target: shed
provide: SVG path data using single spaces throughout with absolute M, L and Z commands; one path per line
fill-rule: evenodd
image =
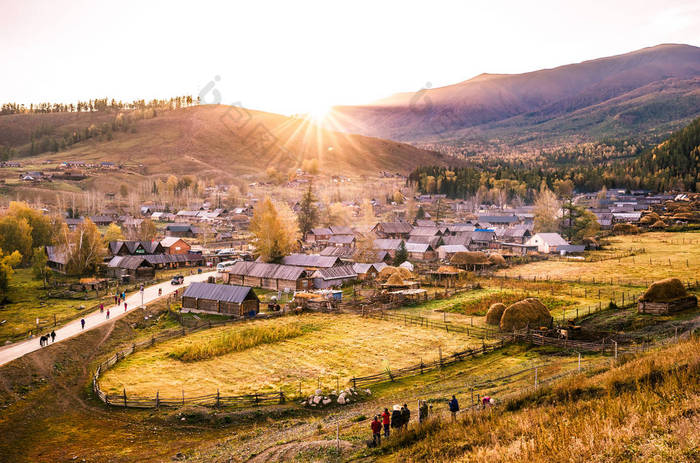
M 229 285 L 224 285 L 201 282 L 196 282 L 188 286 L 182 297 L 182 312 L 200 312 L 244 316 L 250 316 L 259 313 L 259 299 L 252 288 L 247 286 Z
M 279 291 L 303 291 L 311 288 L 310 272 L 303 267 L 268 263 L 258 262 L 250 262 L 242 261 L 235 264 L 223 275 L 224 281 L 230 284 L 257 287 Z
M 318 289 L 325 289 L 331 287 L 341 286 L 343 283 L 357 279 L 357 275 L 352 265 L 344 265 L 342 266 L 334 267 L 317 270 L 312 276 L 314 287 Z

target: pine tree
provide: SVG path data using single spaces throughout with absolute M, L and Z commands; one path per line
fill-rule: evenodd
M 408 252 L 405 244 L 403 240 L 399 243 L 399 247 L 396 252 L 395 254 L 394 261 L 394 266 L 398 266 L 404 262 L 408 260 Z
M 299 229 L 302 237 L 305 237 L 318 222 L 319 218 L 318 209 L 316 205 L 316 199 L 313 193 L 311 185 L 310 185 L 303 196 L 300 205 L 300 209 L 298 215 L 298 219 Z

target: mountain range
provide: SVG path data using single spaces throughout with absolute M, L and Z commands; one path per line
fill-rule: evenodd
M 510 148 L 541 147 L 547 145 L 614 138 L 661 137 L 686 124 L 700 113 L 700 48 L 688 45 L 664 44 L 624 54 L 520 74 L 482 74 L 466 81 L 445 87 L 426 89 L 413 93 L 398 93 L 368 105 L 333 107 L 326 126 L 338 130 L 407 142 L 458 144 L 481 143 L 492 148 L 504 145 Z

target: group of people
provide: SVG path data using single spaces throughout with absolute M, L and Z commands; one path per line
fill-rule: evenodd
M 40 347 L 44 347 L 48 345 L 49 344 L 49 340 L 51 340 L 51 343 L 55 342 L 56 335 L 55 331 L 52 330 L 52 332 L 48 334 L 40 336 Z
M 402 407 L 398 405 L 394 405 L 391 413 L 387 407 L 380 415 L 375 415 L 370 424 L 373 437 L 371 444 L 373 446 L 378 446 L 381 444 L 382 430 L 385 438 L 389 437 L 392 429 L 396 431 L 407 430 L 410 419 L 411 413 L 406 403 Z M 427 401 L 419 400 L 418 420 L 420 424 L 425 421 L 432 412 L 432 405 L 429 405 Z M 449 409 L 452 415 L 453 420 L 456 420 L 456 415 L 459 410 L 459 404 L 454 394 L 452 397 L 448 402 Z
M 381 415 L 375 415 L 371 425 L 373 436 L 373 443 L 378 446 L 381 442 L 382 428 L 385 439 L 389 437 L 392 429 L 395 431 L 399 431 L 407 429 L 411 413 L 406 403 L 402 406 L 398 405 L 393 405 L 393 409 L 390 413 L 388 408 L 385 408 Z

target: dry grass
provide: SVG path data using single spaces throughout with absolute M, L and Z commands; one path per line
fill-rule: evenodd
M 675 277 L 684 281 L 697 279 L 700 274 L 700 234 L 691 232 L 680 233 L 660 232 L 653 232 L 634 236 L 616 236 L 610 238 L 610 247 L 617 252 L 625 252 L 633 249 L 644 248 L 646 252 L 642 254 L 628 257 L 591 262 L 552 260 L 537 262 L 498 271 L 500 275 L 532 277 L 575 280 L 581 277 L 588 282 L 593 276 L 600 282 L 612 277 L 616 281 L 639 283 L 652 281 L 670 277 Z M 590 254 L 605 253 L 610 251 L 595 251 Z
M 288 387 L 287 392 L 297 394 L 300 381 L 305 392 L 309 392 L 317 387 L 319 376 L 326 387 L 335 389 L 337 377 L 342 388 L 351 377 L 380 372 L 386 368 L 398 368 L 417 363 L 421 357 L 425 362 L 437 359 L 439 346 L 445 354 L 481 344 L 480 340 L 432 329 L 408 326 L 350 315 L 307 314 L 299 317 L 288 317 L 214 329 L 193 334 L 185 338 L 168 341 L 129 357 L 103 376 L 101 385 L 105 391 L 118 392 L 125 387 L 130 394 L 151 396 L 160 391 L 161 396 L 179 396 L 183 390 L 190 395 L 213 393 L 218 389 L 224 394 L 239 394 Z M 184 363 L 169 357 L 170 353 L 184 345 L 200 343 L 205 345 L 225 332 L 241 332 L 252 327 L 297 326 L 301 323 L 314 326 L 314 330 L 297 337 L 262 345 L 200 361 Z
M 192 362 L 205 360 L 234 352 L 239 352 L 254 347 L 277 342 L 301 336 L 316 329 L 313 325 L 299 323 L 279 326 L 253 326 L 238 330 L 224 331 L 211 338 L 201 341 L 194 341 L 178 344 L 168 355 L 172 358 L 185 362 Z
M 443 421 L 435 421 L 390 441 L 385 450 L 398 452 L 385 459 L 391 461 L 509 462 L 514 461 L 545 462 L 565 461 L 578 462 L 646 461 L 696 462 L 700 457 L 700 416 L 697 412 L 700 401 L 700 341 L 695 339 L 635 360 L 604 373 L 591 376 L 577 376 L 548 388 L 544 388 L 508 403 L 488 413 L 466 414 L 456 426 Z

